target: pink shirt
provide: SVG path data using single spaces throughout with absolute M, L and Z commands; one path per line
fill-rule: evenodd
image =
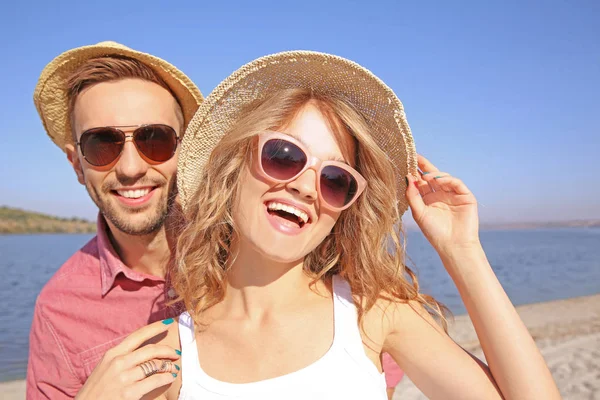
M 67 399 L 75 396 L 106 351 L 118 344 L 133 331 L 152 322 L 178 315 L 182 310 L 166 306 L 165 279 L 132 271 L 121 262 L 106 233 L 107 225 L 102 217 L 98 217 L 98 234 L 76 253 L 60 268 L 43 288 L 36 302 L 30 336 L 30 345 L 27 378 L 27 399 Z

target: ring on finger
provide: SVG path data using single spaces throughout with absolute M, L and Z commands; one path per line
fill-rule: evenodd
M 159 371 L 156 366 L 156 365 L 153 360 L 149 360 L 139 365 L 141 369 L 142 369 L 146 378 L 151 376 L 155 374 Z

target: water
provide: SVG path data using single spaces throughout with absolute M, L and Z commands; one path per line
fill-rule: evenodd
M 43 286 L 60 266 L 76 251 L 86 243 L 94 235 L 0 235 L 0 269 L 3 275 L 0 281 L 0 356 L 0 381 L 6 381 L 16 379 L 22 379 L 26 374 L 28 351 L 28 339 L 36 297 Z
M 556 229 L 552 230 L 507 231 L 487 231 L 481 233 L 481 239 L 491 264 L 514 304 L 523 304 L 600 293 L 600 229 Z M 36 297 L 42 287 L 63 262 L 90 239 L 91 235 L 21 235 L 15 236 L 0 236 L 0 267 L 4 274 L 0 282 L 0 367 L 0 381 L 25 378 L 28 349 L 28 335 Z M 438 258 L 421 233 L 409 232 L 408 253 L 415 264 L 423 291 L 434 296 L 445 304 L 456 314 L 464 313 L 464 308 L 457 291 Z

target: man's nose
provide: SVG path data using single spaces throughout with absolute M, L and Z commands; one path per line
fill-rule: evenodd
M 117 163 L 115 169 L 118 178 L 125 181 L 130 180 L 137 180 L 145 175 L 149 167 L 148 163 L 142 158 L 130 137 L 127 137 L 123 150 Z

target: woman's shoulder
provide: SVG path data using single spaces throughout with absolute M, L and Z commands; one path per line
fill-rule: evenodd
M 428 311 L 422 303 L 416 300 L 411 300 L 397 299 L 387 293 L 381 294 L 372 307 L 368 308 L 369 304 L 364 297 L 357 297 L 354 301 L 360 301 L 366 311 L 363 317 L 363 328 L 365 332 L 372 335 L 376 334 L 384 339 L 391 334 L 403 334 L 411 331 L 423 322 L 434 325 L 438 330 L 443 331 L 443 329 Z

